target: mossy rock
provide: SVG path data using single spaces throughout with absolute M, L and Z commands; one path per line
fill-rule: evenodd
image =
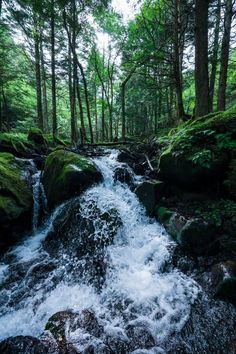
M 22 180 L 22 166 L 19 161 L 15 159 L 13 155 L 8 153 L 0 153 L 0 242 L 3 244 L 10 244 L 15 240 L 14 231 L 19 229 L 19 231 L 23 228 L 29 226 L 31 218 L 31 214 L 33 199 L 31 190 L 26 181 Z
M 41 145 L 45 146 L 47 143 L 47 142 L 45 138 L 41 129 L 37 128 L 31 128 L 28 133 L 28 140 L 36 145 Z
M 157 204 L 163 196 L 164 194 L 164 183 L 161 181 L 153 180 L 149 180 L 141 183 L 135 190 L 135 192 L 138 197 L 140 201 L 145 207 L 147 211 L 147 212 L 150 216 L 154 216 L 155 212 L 155 209 Z
M 159 162 L 160 174 L 160 178 L 178 186 L 194 190 L 208 187 L 212 188 L 220 185 L 223 189 L 223 182 L 227 177 L 232 159 L 232 151 L 236 149 L 236 106 L 226 112 L 219 112 L 193 120 L 182 125 L 175 130 L 171 131 L 166 140 L 168 145 L 167 149 L 162 153 Z
M 155 211 L 155 215 L 157 219 L 160 223 L 165 224 L 169 221 L 172 216 L 173 216 L 174 212 L 164 207 L 157 207 Z
M 26 134 L 8 133 L 0 133 L 0 153 L 5 152 L 10 153 L 17 157 L 27 157 L 32 154 L 33 146 L 28 142 Z
M 61 149 L 57 149 L 48 156 L 46 160 L 42 179 L 48 201 L 49 208 L 52 208 L 66 200 L 79 195 L 86 189 L 93 184 L 102 180 L 102 176 L 100 172 L 96 167 L 92 161 L 78 154 Z

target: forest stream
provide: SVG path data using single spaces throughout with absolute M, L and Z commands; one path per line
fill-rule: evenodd
M 103 175 L 103 181 L 89 188 L 81 195 L 59 205 L 40 222 L 42 210 L 47 210 L 46 198 L 40 179 L 40 171 L 35 169 L 33 180 L 34 208 L 32 233 L 12 249 L 2 256 L 0 270 L 0 299 L 1 304 L 0 331 L 0 340 L 17 336 L 30 336 L 43 347 L 34 353 L 147 353 L 153 354 L 176 353 L 213 353 L 228 354 L 234 352 L 231 346 L 235 338 L 235 325 L 236 311 L 234 306 L 222 301 L 210 299 L 192 275 L 186 275 L 174 264 L 173 259 L 177 245 L 158 222 L 148 216 L 133 190 L 145 178 L 135 174 L 129 166 L 117 161 L 119 150 L 104 150 L 101 156 L 92 159 Z M 129 183 L 121 182 L 115 177 L 117 169 L 126 171 L 130 175 Z M 191 261 L 185 258 L 186 263 Z

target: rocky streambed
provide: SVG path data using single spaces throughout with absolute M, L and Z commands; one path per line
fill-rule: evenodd
M 182 241 L 187 229 L 190 235 L 194 225 L 189 225 L 189 217 L 180 215 L 180 210 L 161 205 L 160 201 L 166 200 L 166 186 L 154 179 L 156 172 L 149 169 L 148 177 L 143 175 L 148 168 L 145 156 L 136 153 L 102 150 L 92 160 L 62 149 L 54 152 L 47 158 L 43 175 L 34 170 L 29 175 L 31 179 L 20 176 L 34 187 L 30 213 L 33 224 L 33 231 L 20 238 L 18 243 L 2 255 L 0 286 L 1 312 L 0 323 L 0 353 L 179 353 L 235 353 L 235 342 L 236 312 L 232 295 L 234 262 L 214 249 L 206 255 L 202 239 L 191 249 L 189 243 Z M 207 237 L 206 246 L 213 242 L 215 235 L 207 230 L 208 225 L 197 223 L 198 235 Z M 157 217 L 161 222 L 155 220 L 156 206 L 158 210 Z M 223 284 L 221 295 L 219 284 Z

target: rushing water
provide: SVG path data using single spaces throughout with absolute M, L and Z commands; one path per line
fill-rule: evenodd
M 93 283 L 86 281 L 86 271 L 82 277 L 71 277 L 68 264 L 72 262 L 72 268 L 75 269 L 84 259 L 71 259 L 63 252 L 52 258 L 44 249 L 42 243 L 53 228 L 53 224 L 60 214 L 66 211 L 71 202 L 59 206 L 41 228 L 28 237 L 24 242 L 13 249 L 5 258 L 0 271 L 1 297 L 0 339 L 17 335 L 28 335 L 39 336 L 43 331 L 48 318 L 53 314 L 61 310 L 70 309 L 77 311 L 88 308 L 93 309 L 96 315 L 102 322 L 106 332 L 125 337 L 125 329 L 129 326 L 146 329 L 154 339 L 155 345 L 147 353 L 164 353 L 160 347 L 173 335 L 180 332 L 189 318 L 194 304 L 202 294 L 200 287 L 192 278 L 185 275 L 171 265 L 171 256 L 175 246 L 160 224 L 146 216 L 145 211 L 135 195 L 126 184 L 114 180 L 114 171 L 123 164 L 117 163 L 117 152 L 112 152 L 102 157 L 94 160 L 104 176 L 104 181 L 98 185 L 91 188 L 73 202 L 79 203 L 82 217 L 92 220 L 97 240 L 105 235 L 109 239 L 109 229 L 106 229 L 99 216 L 93 211 L 95 205 L 102 213 L 115 210 L 121 222 L 113 241 L 106 249 L 106 260 L 107 264 L 105 278 L 99 290 Z M 75 342 L 79 350 L 84 350 L 82 336 L 80 329 L 76 329 L 68 334 L 69 340 Z M 34 184 L 35 201 L 34 224 L 36 229 L 38 217 L 38 195 L 40 186 L 38 177 Z M 133 183 L 139 183 L 140 178 L 133 174 Z M 43 269 L 40 274 L 37 269 Z

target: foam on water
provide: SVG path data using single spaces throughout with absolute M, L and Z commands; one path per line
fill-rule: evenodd
M 43 330 L 48 318 L 53 314 L 61 310 L 68 309 L 80 310 L 86 308 L 92 308 L 98 317 L 100 316 L 108 328 L 118 328 L 122 331 L 127 324 L 132 325 L 145 326 L 154 336 L 157 346 L 170 334 L 180 330 L 188 318 L 193 304 L 199 294 L 199 286 L 190 278 L 175 269 L 165 270 L 166 265 L 171 262 L 170 248 L 175 246 L 162 227 L 158 223 L 146 216 L 145 211 L 135 195 L 126 184 L 114 181 L 113 176 L 115 168 L 122 166 L 117 161 L 117 152 L 113 152 L 109 155 L 94 160 L 97 165 L 103 173 L 104 182 L 86 191 L 79 200 L 83 216 L 91 217 L 91 202 L 95 203 L 101 211 L 117 210 L 122 223 L 112 245 L 107 248 L 107 258 L 109 262 L 105 282 L 99 293 L 92 285 L 86 285 L 82 282 L 70 283 L 66 281 L 66 277 L 52 289 L 48 284 L 52 279 L 45 279 L 37 292 L 19 303 L 7 306 L 0 320 L 0 338 L 19 334 L 30 335 L 39 335 Z M 35 258 L 41 253 L 41 243 L 47 235 L 55 219 L 64 206 L 60 206 L 53 214 L 45 227 L 12 251 L 18 262 L 24 262 Z M 70 334 L 74 341 L 80 335 L 78 331 Z M 64 271 L 59 261 L 56 272 Z M 148 353 L 161 353 L 157 347 Z M 134 176 L 137 183 L 140 178 Z

